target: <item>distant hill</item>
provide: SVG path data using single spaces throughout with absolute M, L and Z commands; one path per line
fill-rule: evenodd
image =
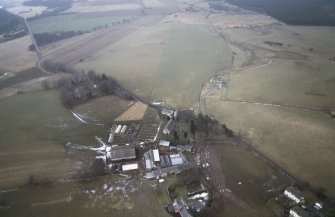
M 249 10 L 265 13 L 285 23 L 293 25 L 314 25 L 335 26 L 335 0 L 226 0 L 227 2 Z
M 16 29 L 22 25 L 24 21 L 23 18 L 22 18 L 7 11 L 3 9 L 0 9 L 0 34 L 6 33 L 7 32 L 12 31 Z

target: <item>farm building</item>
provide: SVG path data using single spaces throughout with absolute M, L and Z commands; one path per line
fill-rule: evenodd
M 120 133 L 123 134 L 124 134 L 127 128 L 127 125 L 124 125 L 121 130 Z
M 170 135 L 175 126 L 175 122 L 172 120 L 170 120 L 167 124 L 163 131 L 164 134 L 169 135 Z
M 114 133 L 117 134 L 119 134 L 122 128 L 122 125 L 118 125 Z
M 170 142 L 168 142 L 170 141 L 160 140 L 159 144 L 160 146 L 169 147 L 170 146 Z
M 133 146 L 127 145 L 124 145 L 120 146 L 112 147 L 111 152 L 111 160 L 114 161 L 127 160 L 134 159 L 136 158 L 136 154 L 135 149 Z
M 286 188 L 284 192 L 284 195 L 288 198 L 292 200 L 296 203 L 298 204 L 300 203 L 304 203 L 305 199 L 304 201 L 304 196 L 297 188 L 293 186 L 290 186 Z
M 178 145 L 173 148 L 172 147 L 171 145 L 171 149 L 175 149 L 178 151 L 183 151 L 192 152 L 192 150 L 193 146 L 191 145 Z
M 289 213 L 291 217 L 310 217 L 309 213 L 302 208 L 298 206 L 294 206 L 293 209 L 292 207 Z
M 163 168 L 168 167 L 172 165 L 171 162 L 171 161 L 168 155 L 161 155 L 160 158 L 160 164 L 161 168 Z
M 171 164 L 174 166 L 174 165 L 178 165 L 183 164 L 183 161 L 184 163 L 182 156 L 181 158 L 180 154 L 174 154 L 170 155 Z
M 154 149 L 153 152 L 154 160 L 155 162 L 159 162 L 160 161 L 160 157 L 158 149 Z
M 171 117 L 174 115 L 174 111 L 170 109 L 163 108 L 162 111 L 162 115 L 165 115 Z
M 175 200 L 172 205 L 173 205 L 175 212 L 175 213 L 179 213 L 181 217 L 192 217 L 189 213 L 186 208 L 187 206 L 185 202 L 184 203 L 183 199 L 179 199 L 181 200 Z
M 153 165 L 152 161 L 149 159 L 145 159 L 145 165 L 147 170 L 151 170 L 152 169 Z
M 134 170 L 138 169 L 138 163 L 130 163 L 132 164 L 128 164 L 122 165 L 122 171 L 127 171 Z

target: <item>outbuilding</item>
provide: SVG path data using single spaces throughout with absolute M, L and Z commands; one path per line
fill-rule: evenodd
M 171 134 L 175 126 L 175 123 L 172 119 L 170 120 L 169 121 L 165 127 L 163 131 L 164 134 L 169 135 Z
M 159 162 L 160 160 L 159 150 L 158 149 L 154 149 L 153 152 L 154 160 L 155 162 Z
M 285 189 L 284 194 L 288 199 L 292 200 L 296 203 L 298 204 L 306 202 L 305 201 L 304 195 L 297 189 L 297 188 L 293 186 L 290 186 Z
M 126 164 L 122 165 L 122 171 L 124 171 L 137 170 L 138 168 L 138 163 L 133 163 L 129 164 Z
M 302 208 L 298 206 L 293 206 L 295 207 L 291 208 L 290 213 L 289 211 L 290 217 L 310 217 L 309 213 L 305 210 Z
M 110 153 L 111 151 L 111 160 L 114 161 L 128 160 L 135 159 L 136 157 L 136 152 L 134 146 L 130 145 L 124 145 L 120 146 L 112 146 Z

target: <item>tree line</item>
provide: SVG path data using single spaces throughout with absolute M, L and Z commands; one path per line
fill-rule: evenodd
M 85 102 L 90 99 L 106 95 L 115 95 L 124 99 L 129 100 L 135 99 L 127 92 L 121 88 L 116 80 L 104 74 L 99 74 L 92 70 L 87 72 L 83 71 L 79 72 L 73 69 L 67 67 L 59 63 L 52 63 L 47 61 L 42 64 L 42 67 L 50 71 L 55 73 L 60 72 L 64 72 L 68 74 L 68 76 L 64 76 L 57 81 L 53 82 L 46 80 L 42 82 L 42 87 L 47 90 L 53 88 L 58 89 L 60 93 L 60 98 L 63 104 L 66 108 L 70 108 L 81 103 Z
M 80 35 L 88 32 L 86 31 L 59 31 L 51 33 L 47 32 L 39 33 L 35 33 L 34 36 L 36 42 L 38 46 L 42 46 L 50 43 L 62 40 L 68 38 Z M 35 46 L 33 44 L 29 46 L 29 50 L 31 50 L 31 51 L 35 50 Z

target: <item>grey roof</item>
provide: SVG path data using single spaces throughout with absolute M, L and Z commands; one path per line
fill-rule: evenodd
M 160 156 L 160 160 L 161 166 L 162 168 L 171 166 L 171 162 L 169 156 L 167 155 L 162 155 Z
M 300 217 L 310 217 L 309 213 L 302 208 L 298 206 L 294 206 L 291 210 L 298 214 Z
M 182 217 L 190 217 L 190 215 L 185 207 L 184 207 L 182 208 L 181 208 L 180 212 L 179 212 L 181 216 Z
M 191 145 L 177 145 L 176 148 L 178 151 L 192 151 L 193 146 Z
M 126 146 L 125 145 L 121 146 L 113 147 L 111 150 L 111 160 L 113 161 L 126 160 L 130 159 L 134 159 L 136 158 L 136 154 L 135 149 L 133 146 Z
M 170 120 L 169 121 L 166 126 L 165 129 L 165 130 L 169 130 L 171 132 L 173 129 L 175 125 L 175 123 L 172 119 Z
M 285 190 L 293 194 L 294 195 L 298 198 L 304 198 L 304 196 L 301 191 L 299 191 L 296 187 L 292 186 L 290 186 L 285 189 Z

